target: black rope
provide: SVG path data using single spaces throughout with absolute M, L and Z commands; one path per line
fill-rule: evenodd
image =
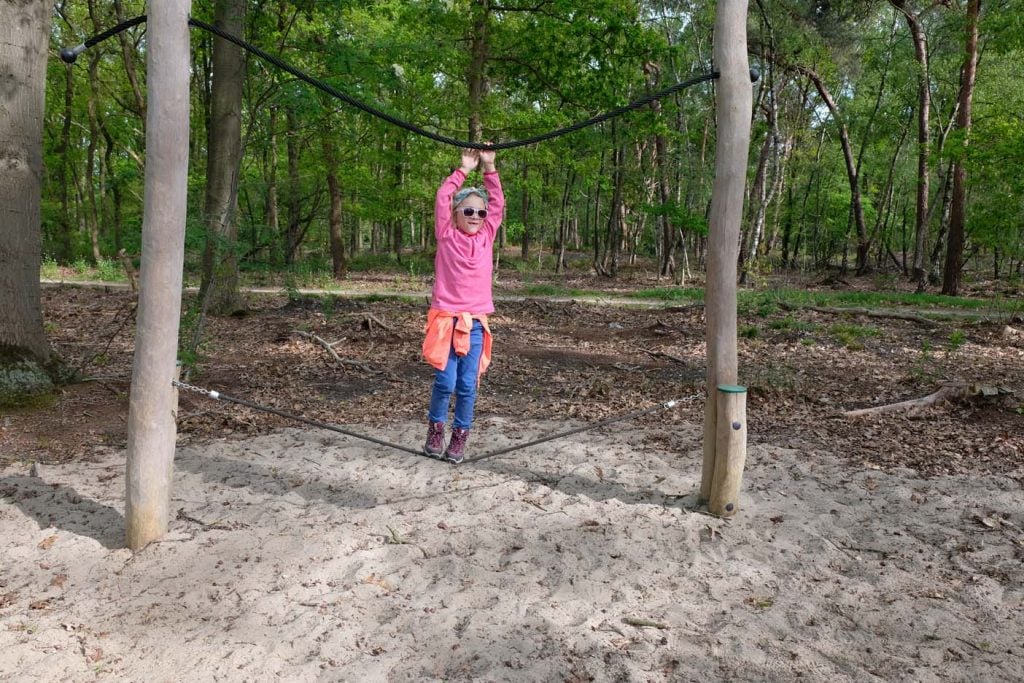
M 422 451 L 418 450 L 354 432 L 332 424 L 321 422 L 283 411 L 253 403 L 246 400 L 237 398 L 215 391 L 210 391 L 177 381 L 172 382 L 177 387 L 195 391 L 215 400 L 222 400 L 249 408 L 306 424 L 315 427 L 328 430 L 416 455 L 423 455 Z
M 69 64 L 74 63 L 78 55 L 87 49 L 127 29 L 145 22 L 147 19 L 147 15 L 140 15 L 120 23 L 88 39 L 83 43 L 77 46 L 70 48 L 65 48 L 60 51 L 60 56 L 62 60 Z
M 589 430 L 632 419 L 660 410 L 674 407 L 678 401 L 670 401 L 630 413 L 610 418 L 605 420 L 551 435 L 527 442 L 492 451 L 478 456 L 464 458 L 464 463 L 476 462 L 489 458 L 506 454 L 513 451 L 522 449 Z
M 461 148 L 499 150 L 524 146 L 559 137 L 627 113 L 697 84 L 715 79 L 720 73 L 715 71 L 698 76 L 642 97 L 628 104 L 560 129 L 518 140 L 490 144 L 460 140 L 430 131 L 393 116 L 359 100 L 308 74 L 255 46 L 206 22 L 190 17 L 189 24 L 227 40 L 294 76 L 300 80 L 366 113 L 418 135 L 435 141 Z M 120 32 L 145 21 L 147 15 L 141 15 L 115 26 L 91 38 L 81 45 L 61 50 L 60 55 L 65 62 L 72 63 L 82 51 Z M 755 70 L 751 70 L 751 81 L 756 81 L 759 76 Z
M 276 409 L 264 406 L 218 392 L 205 389 L 175 380 L 171 383 L 176 387 L 202 394 L 214 400 L 221 400 L 309 425 L 373 443 L 415 455 L 424 455 L 423 451 L 361 434 L 332 424 L 321 422 Z M 647 408 L 547 436 L 527 442 L 513 445 L 477 456 L 465 458 L 464 463 L 476 462 L 530 447 L 585 431 L 636 418 L 659 410 L 671 408 L 677 405 L 679 401 L 673 400 Z

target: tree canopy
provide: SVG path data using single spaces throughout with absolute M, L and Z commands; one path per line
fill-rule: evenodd
M 1020 0 L 981 6 L 977 78 L 970 133 L 954 125 L 960 100 L 968 2 L 941 3 L 800 0 L 794 3 L 754 3 L 749 16 L 750 59 L 764 75 L 754 86 L 755 105 L 741 259 L 746 275 L 777 268 L 896 268 L 909 276 L 916 257 L 936 280 L 947 243 L 954 164 L 962 164 L 965 180 L 964 267 L 998 277 L 1019 276 L 1023 265 L 1021 180 L 1004 170 L 1024 154 L 1021 90 L 1014 81 L 1014 64 L 1022 49 Z M 713 11 L 703 4 L 677 0 L 425 0 L 325 1 L 245 0 L 244 39 L 340 91 L 420 127 L 454 138 L 502 141 L 543 133 L 628 103 L 638 97 L 712 70 Z M 458 152 L 358 111 L 250 55 L 245 59 L 236 235 L 228 246 L 244 269 L 298 268 L 344 275 L 348 260 L 400 259 L 431 248 L 431 198 L 437 183 L 456 161 Z M 553 140 L 498 154 L 509 198 L 503 245 L 554 254 L 560 267 L 571 253 L 582 266 L 609 275 L 638 257 L 656 258 L 680 280 L 689 266 L 703 266 L 716 134 L 714 83 L 702 83 L 651 106 Z M 48 70 L 43 215 L 44 257 L 60 263 L 112 260 L 119 250 L 138 254 L 144 162 L 145 24 L 89 48 L 72 67 L 52 58 Z M 194 28 L 188 263 L 196 270 L 209 235 L 203 202 L 213 113 L 213 36 Z M 56 3 L 52 32 L 52 53 L 144 11 L 141 1 L 62 0 Z M 215 1 L 194 0 L 193 17 L 213 22 Z M 928 49 L 922 65 L 907 16 L 916 21 Z M 921 118 L 921 87 L 931 95 L 928 116 Z M 924 138 L 928 154 L 922 173 L 920 142 Z M 927 189 L 922 205 L 914 197 L 921 186 Z

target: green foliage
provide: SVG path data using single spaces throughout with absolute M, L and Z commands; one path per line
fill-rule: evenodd
M 55 399 L 55 390 L 57 386 L 75 380 L 74 373 L 57 358 L 44 363 L 20 349 L 0 344 L 0 409 L 49 407 Z
M 754 339 L 760 337 L 760 329 L 757 325 L 741 325 L 738 330 L 738 338 Z
M 863 326 L 850 323 L 835 323 L 828 328 L 829 334 L 836 339 L 837 342 L 851 350 L 860 350 L 864 348 L 864 343 L 867 339 L 881 337 L 881 330 L 872 326 Z
M 469 137 L 471 52 L 476 22 L 486 23 L 486 59 L 479 75 L 487 85 L 477 105 L 484 139 L 505 140 L 533 135 L 581 121 L 706 70 L 716 6 L 603 0 L 554 0 L 501 7 L 463 0 L 304 2 L 250 4 L 244 38 L 363 102 L 433 131 L 459 138 Z M 884 2 L 760 4 L 750 13 L 750 41 L 775 55 L 775 63 L 753 60 L 763 70 L 748 166 L 748 187 L 760 165 L 761 142 L 771 129 L 763 113 L 775 106 L 786 157 L 766 159 L 767 186 L 784 188 L 767 208 L 767 231 L 787 230 L 798 261 L 820 267 L 848 262 L 857 239 L 850 223 L 851 194 L 838 133 L 844 122 L 859 171 L 859 186 L 873 246 L 913 249 L 917 67 L 903 18 Z M 330 284 L 328 171 L 338 179 L 344 240 L 361 246 L 348 265 L 353 272 L 376 269 L 417 278 L 431 273 L 430 249 L 434 190 L 459 159 L 457 150 L 415 136 L 350 107 L 252 57 L 248 61 L 242 109 L 246 143 L 238 180 L 237 245 L 216 245 L 237 255 L 247 273 L 278 285 L 284 269 L 297 285 Z M 658 114 L 646 106 L 608 123 L 498 155 L 507 198 L 506 235 L 513 246 L 521 243 L 528 224 L 537 259 L 502 263 L 522 273 L 551 267 L 550 246 L 564 214 L 578 221 L 581 252 L 592 254 L 596 239 L 607 245 L 612 194 L 621 196 L 627 232 L 618 244 L 645 256 L 658 253 L 658 217 L 681 230 L 694 257 L 704 245 L 716 147 L 713 86 L 704 84 L 662 100 Z M 48 64 L 44 154 L 43 226 L 44 276 L 72 263 L 84 275 L 97 247 L 101 259 L 90 274 L 105 281 L 123 278 L 114 258 L 120 248 L 137 257 L 141 250 L 144 150 L 143 111 L 126 75 L 131 69 L 145 88 L 145 27 L 125 34 L 135 48 L 123 53 L 116 37 L 90 48 L 71 69 L 55 59 Z M 1002 276 L 1024 256 L 1024 180 L 1006 170 L 1024 164 L 1024 91 L 1019 86 L 1022 0 L 987 7 L 980 26 L 986 53 L 979 70 L 971 138 L 952 132 L 941 146 L 933 136 L 932 193 L 949 158 L 964 162 L 968 184 L 968 250 L 1002 263 Z M 940 128 L 956 97 L 963 52 L 962 9 L 947 6 L 927 13 L 934 131 Z M 206 184 L 209 88 L 193 87 L 189 174 L 189 211 L 185 239 L 187 278 L 195 282 L 208 237 L 202 209 Z M 67 2 L 53 25 L 53 53 L 117 23 L 112 3 Z M 212 38 L 196 29 L 192 31 L 194 83 L 210 84 Z M 767 235 L 761 246 L 773 250 L 747 265 L 757 275 L 777 267 L 782 238 Z M 814 68 L 835 99 L 839 117 L 829 114 L 820 96 L 795 66 Z M 143 0 L 121 2 L 125 17 L 145 12 Z M 193 15 L 212 20 L 213 2 L 195 2 Z M 622 150 L 620 184 L 612 162 L 614 150 Z M 401 260 L 391 254 L 395 229 L 400 233 Z M 758 198 L 747 197 L 745 229 Z M 663 158 L 655 159 L 655 135 L 665 144 Z M 336 159 L 329 163 L 325 142 L 333 143 Z M 664 179 L 668 201 L 656 190 Z M 376 231 L 376 255 L 367 252 Z
M 761 317 L 766 318 L 778 312 L 780 297 L 777 291 L 761 292 L 748 290 L 738 291 L 737 310 L 740 315 Z
M 392 253 L 379 253 L 363 252 L 350 259 L 348 263 L 350 272 L 380 272 L 406 274 L 415 277 L 433 272 L 433 254 L 421 253 L 404 253 L 400 260 Z
M 513 244 L 518 244 L 522 242 L 522 239 L 526 229 L 523 223 L 519 221 L 505 221 L 506 238 Z
M 954 360 L 959 354 L 963 346 L 967 341 L 967 336 L 963 330 L 958 329 L 951 332 L 949 338 L 946 356 L 948 360 Z
M 673 201 L 663 204 L 656 204 L 645 207 L 647 213 L 652 217 L 661 216 L 666 216 L 671 225 L 682 230 L 685 234 L 707 236 L 709 231 L 709 223 L 702 213 L 696 213 L 684 205 Z
M 330 294 L 320 297 L 320 309 L 327 320 L 334 315 L 337 302 L 337 296 Z
M 793 331 L 805 333 L 811 333 L 816 331 L 820 328 L 817 324 L 797 319 L 793 315 L 788 315 L 782 318 L 776 319 L 769 322 L 768 326 L 772 329 L 782 331 Z
M 570 294 L 569 290 L 548 284 L 534 284 L 528 285 L 523 288 L 524 293 L 529 296 L 566 296 Z
M 201 301 L 197 297 L 192 299 L 190 304 L 182 312 L 179 324 L 179 329 L 177 359 L 184 369 L 189 370 L 196 368 L 200 361 L 200 349 L 202 345 L 202 340 L 197 327 L 202 324 L 201 315 Z
M 926 339 L 922 341 L 921 348 L 910 369 L 910 376 L 917 381 L 922 382 L 933 382 L 937 377 L 937 373 L 932 346 L 929 341 Z
M 126 276 L 122 264 L 116 260 L 102 259 L 97 263 L 96 270 L 98 278 L 102 281 L 126 281 Z
M 768 294 L 757 292 L 739 292 L 741 307 L 746 303 L 768 296 L 774 297 L 793 305 L 881 308 L 903 306 L 926 310 L 930 308 L 945 310 L 980 311 L 987 309 L 1010 311 L 1013 304 L 1005 300 L 962 297 L 923 293 L 856 291 L 823 291 L 775 289 Z
M 634 298 L 643 299 L 652 299 L 668 301 L 692 301 L 696 303 L 701 303 L 704 299 L 704 293 L 702 289 L 692 288 L 670 287 L 661 287 L 659 288 L 640 290 L 630 295 Z
M 41 264 L 41 270 L 40 274 L 41 278 L 55 280 L 61 278 L 62 274 L 60 267 L 56 260 L 51 256 L 49 256 L 44 258 Z

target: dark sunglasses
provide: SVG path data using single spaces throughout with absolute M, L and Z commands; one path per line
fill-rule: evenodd
M 471 217 L 475 214 L 477 215 L 482 219 L 487 217 L 487 209 L 475 209 L 471 207 L 465 207 L 461 209 L 462 215 L 466 217 Z

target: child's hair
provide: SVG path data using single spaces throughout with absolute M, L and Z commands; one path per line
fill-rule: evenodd
M 467 187 L 461 189 L 455 193 L 452 202 L 453 207 L 457 206 L 470 195 L 475 195 L 480 197 L 487 204 L 489 200 L 487 193 L 483 188 L 473 187 Z

